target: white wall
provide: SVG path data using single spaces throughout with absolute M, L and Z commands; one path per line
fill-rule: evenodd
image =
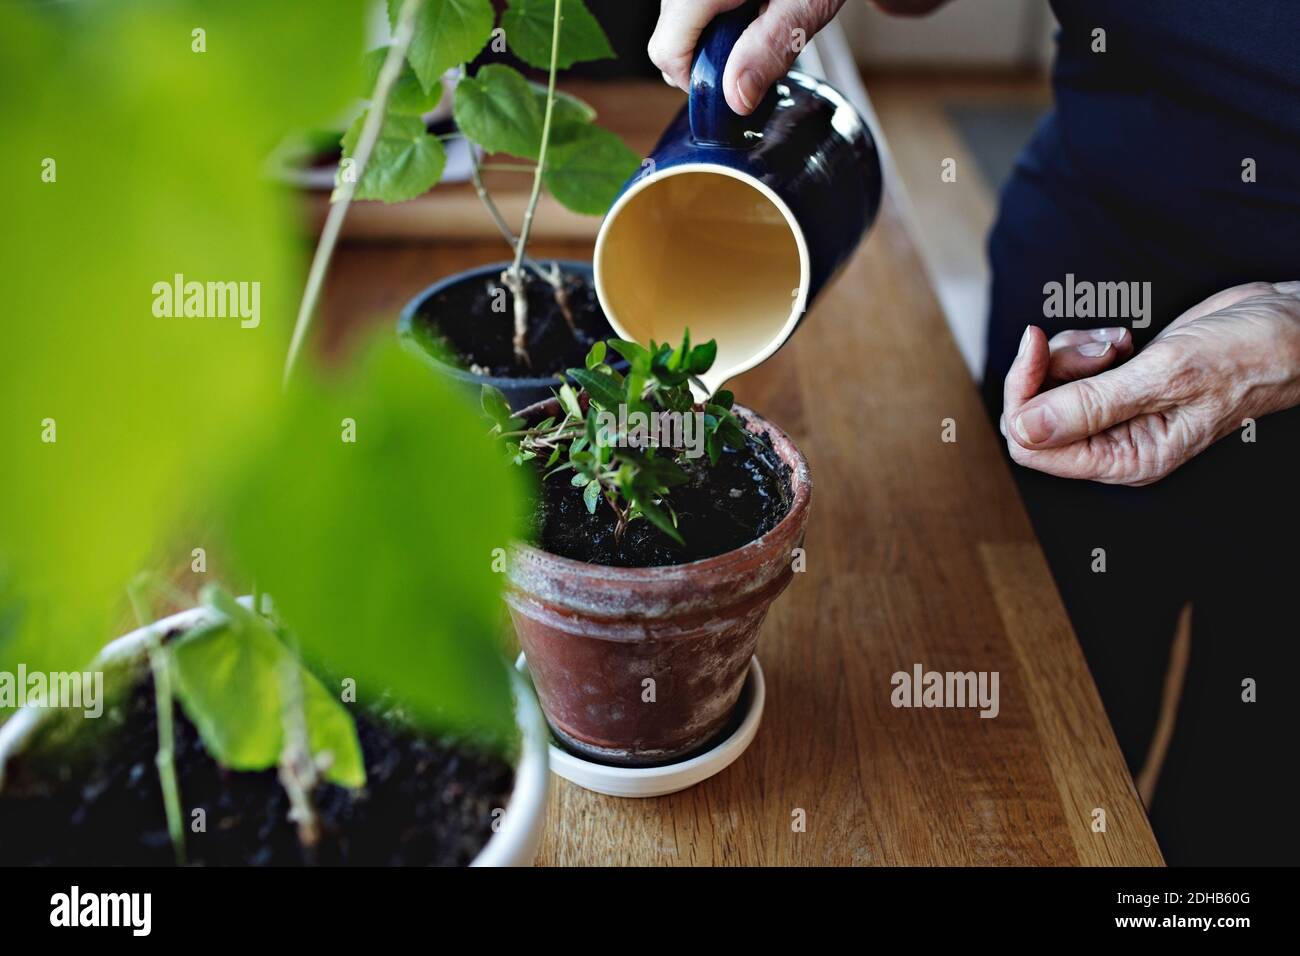
M 848 0 L 838 17 L 859 62 L 872 68 L 883 67 L 1011 68 L 1045 64 L 1049 48 L 1050 26 L 1054 20 L 1046 0 L 953 0 L 924 18 L 887 16 L 867 0 Z

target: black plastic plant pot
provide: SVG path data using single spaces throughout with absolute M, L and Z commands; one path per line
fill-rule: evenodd
M 456 364 L 454 351 L 439 346 L 436 329 L 441 330 L 437 306 L 459 287 L 485 283 L 499 277 L 509 263 L 498 262 L 451 275 L 427 287 L 410 300 L 401 312 L 398 322 L 398 333 L 404 345 L 437 372 L 462 384 L 476 395 L 484 384 L 494 386 L 504 394 L 511 408 L 517 410 L 550 398 L 560 383 L 559 374 L 518 376 L 481 374 Z M 592 263 L 576 260 L 556 260 L 564 276 L 581 278 L 594 293 L 595 284 Z M 601 316 L 602 330 L 596 338 L 605 339 L 616 337 Z M 490 317 L 502 323 L 512 323 L 512 312 Z M 626 370 L 627 362 L 611 363 L 619 371 Z M 570 367 L 580 366 L 583 362 L 579 357 Z M 552 260 L 544 260 L 541 265 L 549 266 Z

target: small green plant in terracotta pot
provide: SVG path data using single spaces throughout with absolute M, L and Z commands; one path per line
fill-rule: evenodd
M 724 733 L 736 709 L 767 610 L 793 577 L 810 506 L 811 482 L 806 461 L 787 436 L 722 390 L 697 403 L 690 389 L 711 366 L 717 351 L 712 342 L 692 347 L 688 334 L 679 346 L 612 341 L 593 348 L 584 367 L 568 371 L 583 392 L 563 384 L 551 400 L 513 414 L 500 396 L 485 390 L 484 406 L 512 461 L 537 473 L 539 489 L 530 538 L 511 549 L 506 600 L 551 730 L 569 749 L 591 760 L 626 766 L 669 764 L 706 749 Z M 626 375 L 605 361 L 615 353 L 628 360 Z

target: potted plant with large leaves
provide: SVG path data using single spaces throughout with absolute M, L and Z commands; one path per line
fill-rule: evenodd
M 514 413 L 501 395 L 485 389 L 482 402 L 510 461 L 536 474 L 539 488 L 530 536 L 511 550 L 506 599 L 550 728 L 569 750 L 591 761 L 628 767 L 668 765 L 707 750 L 720 740 L 736 712 L 767 611 L 800 566 L 800 553 L 810 505 L 811 482 L 806 461 L 785 433 L 720 390 L 697 402 L 690 386 L 707 395 L 700 379 L 717 357 L 714 342 L 692 346 L 688 331 L 681 345 L 600 342 L 569 375 L 583 391 L 562 384 L 553 399 Z M 627 360 L 626 374 L 609 365 L 615 353 Z
M 223 468 L 225 494 L 205 508 L 222 530 L 220 554 L 230 577 L 255 576 L 275 593 L 276 614 L 256 614 L 217 585 L 205 586 L 199 607 L 150 624 L 157 603 L 188 604 L 187 595 L 147 574 L 130 590 L 141 628 L 111 643 L 84 673 L 102 673 L 105 690 L 92 719 L 34 698 L 0 729 L 0 853 L 12 863 L 103 864 L 399 864 L 530 863 L 540 836 L 546 781 L 543 723 L 529 691 L 510 680 L 496 635 L 499 576 L 490 571 L 490 542 L 511 532 L 514 489 L 458 397 L 444 394 L 393 345 L 387 344 L 339 383 L 300 379 L 274 415 L 273 427 Z M 429 475 L 414 503 L 400 492 L 401 474 Z M 354 443 L 340 437 L 337 425 L 348 417 L 364 430 Z M 464 562 L 459 549 L 480 541 L 481 561 Z M 455 447 L 463 470 L 445 468 L 445 447 Z M 439 434 L 427 430 L 429 407 L 438 407 Z
M 381 113 L 377 140 L 355 191 L 355 198 L 399 202 L 424 194 L 440 180 L 445 162 L 444 141 L 426 130 L 420 114 L 436 106 L 447 70 L 460 71 L 452 106 L 459 136 L 471 141 L 472 181 L 486 213 L 510 248 L 511 259 L 443 278 L 420 293 L 404 309 L 398 330 L 404 339 L 437 370 L 475 386 L 485 381 L 501 390 L 515 408 L 546 397 L 554 375 L 579 362 L 592 344 L 612 334 L 596 297 L 590 262 L 537 262 L 527 254 L 539 201 L 544 189 L 571 212 L 602 216 L 641 160 L 615 135 L 596 124 L 596 112 L 582 100 L 556 91 L 557 72 L 574 64 L 614 55 L 603 29 L 582 0 L 508 0 L 498 18 L 491 0 L 424 0 L 408 39 L 394 30 L 394 46 L 370 54 L 372 64 L 405 43 L 405 57 L 390 96 L 372 96 L 370 107 L 344 135 L 342 177 L 357 175 L 357 149 L 370 113 Z M 489 155 L 489 167 L 532 180 L 526 207 L 518 227 L 508 223 L 483 180 L 479 151 Z M 471 70 L 470 63 L 507 48 L 520 61 L 547 74 L 545 85 L 534 84 L 511 65 L 488 62 Z M 390 0 L 395 25 L 401 10 L 400 0 Z
M 14 268 L 14 300 L 41 320 L 39 334 L 16 333 L 0 354 L 0 430 L 11 453 L 0 471 L 0 857 L 7 862 L 527 862 L 536 849 L 545 797 L 545 752 L 532 694 L 513 682 L 499 640 L 501 579 L 491 568 L 491 547 L 514 532 L 523 492 L 484 441 L 476 413 L 446 383 L 431 379 L 387 335 L 342 374 L 307 361 L 281 392 L 277 355 L 297 241 L 274 193 L 258 176 L 265 145 L 291 122 L 333 113 L 347 90 L 335 88 L 325 63 L 350 51 L 357 35 L 346 0 L 318 0 L 282 21 L 237 4 L 207 21 L 258 53 L 206 61 L 155 43 L 189 29 L 184 7 L 144 15 L 131 3 L 81 11 L 88 35 L 112 37 L 122 60 L 106 65 L 94 44 L 68 44 L 59 10 L 0 9 L 0 41 L 6 46 L 0 100 L 14 107 L 13 137 L 25 149 L 49 148 L 80 176 L 14 186 L 10 229 L 0 244 Z M 245 276 L 265 287 L 264 316 L 242 325 L 237 318 L 151 315 L 141 310 L 140 291 L 182 269 L 194 276 Z M 87 324 L 81 286 L 65 283 L 56 247 L 82 263 L 97 322 Z M 91 235 L 86 221 L 167 223 L 169 228 L 125 228 L 112 244 Z M 40 78 L 48 111 L 23 111 L 7 101 Z M 140 628 L 104 647 L 129 596 Z M 118 155 L 101 144 L 129 128 L 139 151 Z M 195 89 L 203 90 L 204 125 L 165 118 L 188 115 Z M 230 596 L 240 586 L 275 596 L 242 605 Z M 198 607 L 154 621 L 163 603 Z M 213 135 L 230 141 L 219 159 L 208 149 Z M 309 279 L 303 307 L 310 313 L 319 279 Z M 73 685 L 83 706 L 63 706 Z M 419 0 L 402 9 L 408 27 Z M 152 66 L 143 82 L 133 65 Z

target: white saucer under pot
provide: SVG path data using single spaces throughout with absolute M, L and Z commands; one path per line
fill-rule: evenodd
M 622 767 L 603 764 L 575 755 L 558 744 L 552 735 L 549 744 L 549 765 L 553 772 L 579 786 L 598 793 L 619 797 L 640 798 L 661 796 L 687 789 L 724 770 L 747 749 L 757 732 L 765 704 L 765 682 L 758 658 L 753 656 L 738 706 L 738 713 L 731 723 L 732 730 L 705 751 L 675 763 L 651 767 Z M 521 652 L 515 665 L 524 676 L 528 673 L 527 661 Z

